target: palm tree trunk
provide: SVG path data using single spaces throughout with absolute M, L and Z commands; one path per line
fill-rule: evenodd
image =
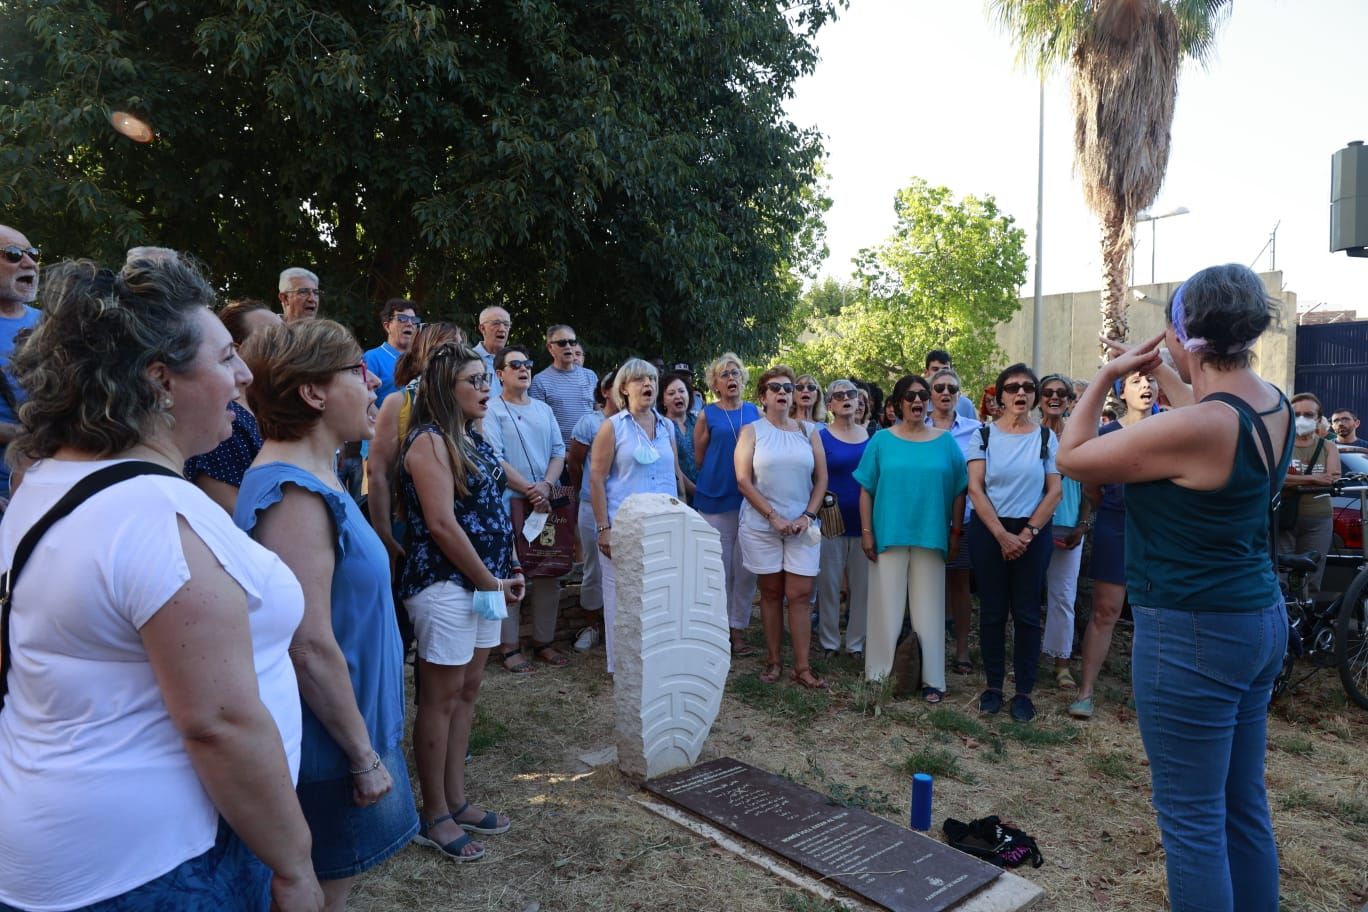
M 1133 248 L 1133 214 L 1126 213 L 1111 216 L 1104 220 L 1102 230 L 1103 282 L 1101 301 L 1102 334 L 1107 338 L 1124 341 L 1128 338 L 1127 308 L 1129 301 L 1129 277 Z M 1104 345 L 1099 348 L 1103 360 L 1108 360 L 1108 349 Z

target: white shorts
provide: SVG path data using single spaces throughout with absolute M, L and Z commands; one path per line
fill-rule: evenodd
M 482 618 L 473 611 L 473 593 L 451 581 L 441 581 L 404 600 L 414 629 L 418 657 L 435 665 L 458 666 L 470 663 L 477 648 L 490 648 L 500 644 L 502 621 Z
M 738 529 L 738 541 L 741 551 L 743 565 L 746 570 L 758 575 L 773 574 L 781 571 L 801 576 L 816 577 L 820 567 L 821 538 L 814 542 L 806 536 L 781 536 L 771 528 L 757 529 L 750 526 L 743 520 Z

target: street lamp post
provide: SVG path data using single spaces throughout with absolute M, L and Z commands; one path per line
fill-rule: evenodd
M 1136 223 L 1150 222 L 1151 226 L 1151 275 L 1150 284 L 1154 284 L 1155 280 L 1156 252 L 1156 241 L 1157 237 L 1156 222 L 1166 218 L 1188 214 L 1191 210 L 1181 206 L 1167 212 L 1155 214 L 1146 211 L 1141 213 L 1137 216 Z

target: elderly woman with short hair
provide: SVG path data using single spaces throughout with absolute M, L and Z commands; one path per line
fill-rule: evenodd
M 590 456 L 591 499 L 600 555 L 600 571 L 603 590 L 607 672 L 614 673 L 614 623 L 617 605 L 616 579 L 612 550 L 613 544 L 612 523 L 623 502 L 633 494 L 648 493 L 680 494 L 681 486 L 672 424 L 655 410 L 657 375 L 655 367 L 642 359 L 630 358 L 616 371 L 613 393 L 620 410 L 604 422 L 595 437 Z
M 737 483 L 734 456 L 742 428 L 759 419 L 760 414 L 754 405 L 741 400 L 748 373 L 737 355 L 727 351 L 706 368 L 706 382 L 718 398 L 717 402 L 706 405 L 694 429 L 694 452 L 699 467 L 693 506 L 708 523 L 719 532 L 725 577 L 732 653 L 734 657 L 752 656 L 756 651 L 744 640 L 744 632 L 750 626 L 752 605 L 756 587 L 755 575 L 746 569 L 737 540 L 742 499 Z
M 820 534 L 814 522 L 827 486 L 826 456 L 816 432 L 789 416 L 794 394 L 793 371 L 782 364 L 762 373 L 755 390 L 764 409 L 763 419 L 742 428 L 734 455 L 738 488 L 744 499 L 740 511 L 739 539 L 745 568 L 758 576 L 766 644 L 766 662 L 760 680 L 774 684 L 782 673 L 781 652 L 785 602 L 794 654 L 793 682 L 809 689 L 825 689 L 828 683 L 814 674 L 810 666 L 810 602 L 813 580 L 820 567 Z
M 330 320 L 306 320 L 266 329 L 249 337 L 242 354 L 255 377 L 247 392 L 265 441 L 240 490 L 234 518 L 239 527 L 281 557 L 304 586 L 305 614 L 291 646 L 303 706 L 304 734 L 298 794 L 313 835 L 313 864 L 331 908 L 344 908 L 355 877 L 401 850 L 417 832 L 418 824 L 402 744 L 404 732 L 403 658 L 391 591 L 388 556 L 383 545 L 333 471 L 335 455 L 344 443 L 368 439 L 373 434 L 376 378 L 368 374 L 359 346 L 348 329 Z
M 187 458 L 211 450 L 230 435 L 233 403 L 252 379 L 225 328 L 210 310 L 213 289 L 197 270 L 177 256 L 132 255 L 117 274 L 88 262 L 60 264 L 44 275 L 43 320 L 14 358 L 14 374 L 28 392 L 22 432 L 10 447 L 35 461 L 0 526 L 0 562 L 12 574 L 12 604 L 3 605 L 5 707 L 0 721 L 0 908 L 319 910 L 324 899 L 310 862 L 311 835 L 292 785 L 300 764 L 300 695 L 287 650 L 305 607 L 299 584 L 282 561 L 241 533 L 218 505 L 179 475 Z M 98 486 L 40 538 L 23 567 L 15 567 L 16 551 L 43 516 L 87 485 Z
M 828 653 L 835 654 L 841 647 L 840 606 L 843 579 L 848 581 L 849 592 L 846 649 L 851 658 L 862 658 L 865 642 L 869 562 L 860 546 L 859 485 L 853 474 L 870 439 L 867 429 L 856 418 L 860 392 L 850 380 L 840 379 L 829 384 L 826 394 L 826 405 L 832 421 L 818 433 L 825 456 L 828 476 L 826 501 L 831 499 L 840 512 L 844 529 L 840 536 L 824 535 L 821 544 L 820 568 L 816 584 L 819 618 L 819 644 Z

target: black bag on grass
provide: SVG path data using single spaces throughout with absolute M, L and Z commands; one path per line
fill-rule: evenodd
M 989 816 L 966 823 L 948 817 L 944 822 L 942 829 L 951 847 L 986 860 L 1001 867 L 1016 868 L 1028 860 L 1037 868 L 1043 865 L 1043 858 L 1034 839 L 1023 831 L 1003 822 L 996 816 Z

